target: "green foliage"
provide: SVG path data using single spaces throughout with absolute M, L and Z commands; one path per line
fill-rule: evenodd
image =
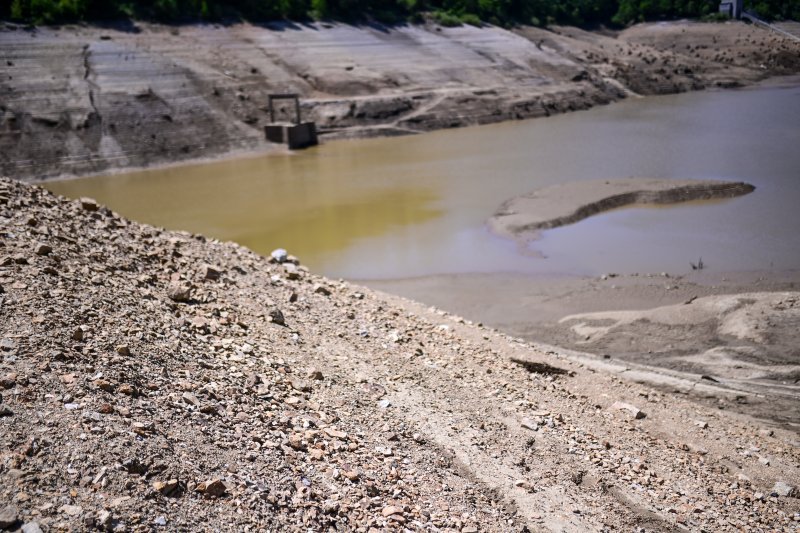
M 462 25 L 461 19 L 457 16 L 445 11 L 435 11 L 432 16 L 434 21 L 442 26 L 447 27 L 457 27 Z
M 797 0 L 750 0 L 745 3 L 745 8 L 754 11 L 760 17 L 769 20 L 777 20 L 790 19 L 800 21 L 800 2 Z
M 621 25 L 648 20 L 656 20 L 686 18 L 700 18 L 716 12 L 719 4 L 719 0 L 619 0 L 619 7 L 613 18 L 613 22 Z
M 428 16 L 445 27 L 466 24 L 479 26 L 484 21 L 503 26 L 519 23 L 541 26 L 556 24 L 587 26 L 606 24 L 625 25 L 641 21 L 686 18 L 715 19 L 719 0 L 0 0 L 0 18 L 39 24 L 126 18 L 148 19 L 169 22 L 189 22 L 202 20 L 239 19 L 258 21 L 287 19 L 300 20 L 308 18 L 353 21 L 375 20 L 389 24 L 407 21 L 421 22 Z M 748 0 L 747 7 L 766 19 L 800 19 L 800 0 Z
M 480 18 L 476 15 L 469 13 L 459 16 L 461 23 L 471 25 L 477 27 L 481 27 L 483 23 Z

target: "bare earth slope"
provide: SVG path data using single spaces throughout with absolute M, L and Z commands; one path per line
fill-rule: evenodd
M 143 531 L 159 525 L 186 530 L 381 530 L 386 529 L 480 531 L 718 530 L 792 531 L 800 520 L 800 503 L 795 488 L 800 480 L 800 457 L 796 433 L 767 429 L 746 417 L 708 408 L 619 379 L 595 367 L 395 297 L 315 276 L 292 264 L 273 264 L 242 247 L 132 223 L 88 200 L 71 202 L 17 182 L 0 182 L 0 493 L 2 528 L 35 522 L 45 529 L 106 529 Z
M 61 175 L 76 175 L 223 155 L 237 151 L 266 150 L 261 128 L 267 123 L 266 95 L 272 92 L 296 92 L 303 96 L 305 117 L 315 120 L 327 137 L 399 134 L 541 116 L 591 107 L 632 96 L 742 85 L 774 75 L 800 72 L 800 43 L 741 23 L 713 24 L 680 23 L 639 25 L 617 34 L 587 32 L 573 28 L 521 28 L 512 32 L 497 28 L 417 26 L 382 27 L 335 24 L 254 26 L 248 25 L 167 27 L 152 25 L 117 30 L 85 27 L 42 28 L 30 31 L 14 25 L 0 23 L 0 172 L 18 179 L 40 179 Z

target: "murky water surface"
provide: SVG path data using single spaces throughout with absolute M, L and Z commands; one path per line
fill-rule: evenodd
M 445 131 L 409 137 L 330 142 L 302 152 L 290 153 L 275 151 L 261 157 L 48 183 L 52 191 L 74 197 L 92 196 L 132 219 L 174 229 L 181 229 L 238 242 L 264 254 L 283 246 L 315 271 L 334 277 L 372 279 L 469 272 L 534 272 L 588 274 L 607 272 L 682 272 L 701 256 L 708 267 L 724 271 L 800 268 L 800 84 L 784 84 L 724 92 L 706 92 L 628 101 L 584 112 L 529 121 Z M 504 200 L 540 187 L 576 180 L 630 177 L 743 180 L 756 185 L 756 192 L 737 199 L 664 208 L 630 208 L 599 215 L 574 225 L 546 232 L 532 247 L 546 257 L 538 258 L 489 233 L 483 223 Z

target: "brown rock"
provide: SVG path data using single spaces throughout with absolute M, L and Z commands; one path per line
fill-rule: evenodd
M 347 433 L 342 431 L 337 430 L 334 428 L 327 427 L 323 429 L 323 430 L 329 437 L 343 439 L 347 439 Z
M 269 311 L 269 318 L 270 322 L 280 325 L 284 326 L 286 325 L 285 318 L 282 312 L 278 309 L 273 309 Z
M 226 493 L 227 489 L 226 485 L 220 479 L 212 479 L 200 483 L 196 486 L 195 490 L 207 497 L 221 497 Z
M 53 251 L 51 246 L 50 246 L 46 244 L 37 244 L 34 250 L 36 254 L 40 256 L 44 256 L 48 255 Z
M 94 381 L 94 385 L 99 389 L 108 392 L 113 392 L 114 388 L 113 384 L 106 380 L 100 379 Z
M 317 294 L 320 294 L 326 296 L 330 296 L 331 292 L 328 288 L 321 284 L 315 284 L 313 288 L 313 292 Z
M 9 505 L 0 508 L 0 529 L 4 529 L 12 527 L 18 520 L 18 511 L 16 507 Z
M 381 512 L 384 517 L 388 517 L 395 514 L 399 514 L 402 515 L 403 513 L 403 509 L 399 507 L 390 505 L 383 508 L 382 512 Z
M 192 288 L 189 283 L 177 281 L 179 282 L 174 282 L 169 285 L 166 292 L 168 297 L 175 302 L 187 302 L 190 300 Z
M 314 380 L 323 380 L 324 378 L 323 373 L 318 369 L 314 367 L 313 367 L 308 370 L 307 375 L 308 378 Z
M 143 422 L 134 422 L 132 425 L 132 430 L 137 434 L 143 436 L 148 436 L 155 431 L 155 425 L 151 422 L 141 423 Z
M 288 443 L 291 448 L 299 451 L 306 449 L 302 439 L 301 435 L 294 433 L 288 436 Z
M 202 278 L 206 280 L 210 280 L 214 281 L 219 279 L 221 275 L 221 270 L 218 268 L 208 264 L 204 264 L 201 268 L 201 272 Z
M 10 389 L 14 387 L 17 382 L 17 374 L 12 372 L 13 373 L 9 373 L 2 377 L 0 377 L 0 388 L 6 389 Z
M 309 451 L 309 453 L 310 457 L 315 460 L 321 460 L 324 456 L 324 451 L 320 449 L 316 448 L 315 448 Z
M 160 494 L 168 495 L 172 493 L 177 489 L 179 484 L 177 479 L 171 479 L 167 481 L 158 481 L 154 482 L 152 486 L 156 491 L 162 493 Z
M 82 197 L 79 201 L 83 209 L 87 211 L 93 212 L 98 211 L 99 207 L 98 203 L 94 199 L 87 197 Z
M 71 338 L 74 340 L 79 342 L 83 340 L 85 336 L 85 333 L 83 327 L 79 327 L 74 330 L 73 331 Z

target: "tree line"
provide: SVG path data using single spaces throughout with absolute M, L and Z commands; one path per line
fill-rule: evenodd
M 351 22 L 374 20 L 384 23 L 422 22 L 427 16 L 444 25 L 479 24 L 486 22 L 497 25 L 530 24 L 540 26 L 559 24 L 586 26 L 605 24 L 621 26 L 641 21 L 712 17 L 718 12 L 719 0 L 0 0 L 0 19 L 37 24 L 54 24 L 72 22 L 129 19 L 149 20 L 172 23 L 243 20 L 253 21 L 330 19 Z M 747 0 L 745 7 L 768 19 L 800 19 L 800 0 Z

